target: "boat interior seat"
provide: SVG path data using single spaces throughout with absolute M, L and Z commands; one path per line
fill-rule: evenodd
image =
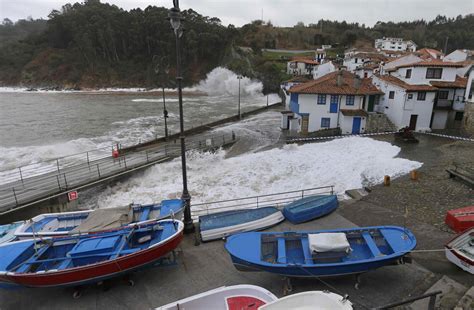
M 373 256 L 376 257 L 383 256 L 383 255 L 380 250 L 377 246 L 374 240 L 368 231 L 363 231 L 362 234 L 361 234 L 365 242 L 369 248 Z
M 140 216 L 139 221 L 140 222 L 148 220 L 149 215 L 151 211 L 151 207 L 146 207 L 148 208 L 142 208 L 142 212 Z
M 286 251 L 285 238 L 283 237 L 279 237 L 277 242 L 278 250 L 277 263 L 286 264 L 287 262 Z

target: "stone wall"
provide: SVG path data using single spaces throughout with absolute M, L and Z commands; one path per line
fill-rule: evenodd
M 466 102 L 465 106 L 463 119 L 462 122 L 461 130 L 464 135 L 470 136 L 474 136 L 474 102 Z
M 396 131 L 397 129 L 393 123 L 388 119 L 387 115 L 379 113 L 370 113 L 367 119 L 366 128 L 365 132 L 368 133 L 374 133 L 383 132 Z

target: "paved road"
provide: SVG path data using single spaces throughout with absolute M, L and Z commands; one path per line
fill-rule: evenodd
M 36 174 L 30 171 L 30 177 L 0 185 L 0 215 L 14 209 L 54 197 L 56 195 L 61 195 L 71 190 L 79 189 L 99 183 L 104 182 L 111 178 L 145 168 L 151 165 L 171 159 L 180 155 L 180 146 L 178 141 L 171 141 L 152 147 L 148 147 L 139 151 L 127 152 L 118 158 L 108 156 L 63 167 L 59 166 L 58 169 L 44 173 L 39 172 Z M 213 147 L 219 147 L 225 144 L 232 142 L 233 137 L 231 134 L 215 136 L 211 145 L 206 144 L 206 140 L 213 136 L 205 135 L 197 135 L 189 138 L 187 142 L 187 149 L 203 149 Z

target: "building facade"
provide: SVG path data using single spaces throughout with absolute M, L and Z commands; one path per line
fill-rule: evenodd
M 375 40 L 375 48 L 380 50 L 397 51 L 408 51 L 412 52 L 416 51 L 417 46 L 413 41 L 409 40 L 404 40 L 401 38 L 397 38 L 383 37 L 383 38 Z

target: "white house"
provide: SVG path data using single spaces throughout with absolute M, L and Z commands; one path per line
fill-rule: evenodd
M 445 61 L 456 62 L 464 61 L 469 60 L 474 60 L 474 50 L 460 49 L 458 49 L 445 56 L 444 59 Z
M 313 79 L 317 79 L 323 76 L 332 72 L 336 71 L 336 66 L 331 62 L 333 61 L 330 61 L 323 64 L 316 66 L 313 70 Z
M 390 76 L 381 75 L 374 79 L 374 83 L 386 94 L 382 99 L 383 105 L 382 110 L 397 127 L 401 128 L 407 126 L 415 130 L 422 131 L 433 129 L 441 129 L 459 126 L 456 122 L 462 120 L 464 108 L 464 102 L 463 98 L 467 82 L 467 79 L 457 76 L 457 68 L 464 66 L 460 63 L 448 62 L 437 59 L 418 61 L 411 64 L 403 64 L 389 70 Z
M 340 70 L 325 75 L 315 80 L 290 88 L 290 101 L 289 110 L 282 114 L 282 128 L 296 131 L 300 133 L 304 134 L 321 130 L 339 128 L 343 134 L 357 134 L 365 131 L 368 113 L 373 112 L 379 96 L 384 94 L 372 84 L 371 79 L 362 79 L 354 74 L 344 70 Z
M 379 53 L 363 52 L 354 53 L 350 52 L 345 54 L 345 57 L 343 61 L 343 65 L 347 68 L 347 70 L 351 72 L 355 72 L 357 68 L 370 64 L 377 64 L 382 62 L 386 60 L 385 56 Z
M 289 92 L 288 92 L 291 87 L 310 81 L 311 80 L 303 76 L 296 76 L 286 81 L 283 81 L 280 85 L 281 90 L 282 90 L 285 97 L 285 104 L 287 109 L 289 109 L 290 96 Z
M 313 68 L 319 64 L 320 63 L 316 60 L 307 58 L 294 58 L 294 59 L 288 62 L 287 65 L 287 74 L 298 76 L 305 75 L 303 76 L 312 75 L 313 73 Z
M 416 51 L 417 46 L 413 41 L 409 40 L 404 40 L 401 38 L 396 38 L 384 37 L 381 39 L 376 39 L 375 42 L 375 48 L 380 50 L 399 51 L 412 51 L 410 52 Z
M 384 75 L 377 75 L 373 77 L 373 82 L 384 94 L 381 99 L 377 109 L 378 112 L 385 113 L 393 124 L 399 129 L 409 126 L 410 129 L 418 131 L 430 131 L 430 124 L 436 92 L 436 88 L 429 85 L 411 85 L 394 76 Z

